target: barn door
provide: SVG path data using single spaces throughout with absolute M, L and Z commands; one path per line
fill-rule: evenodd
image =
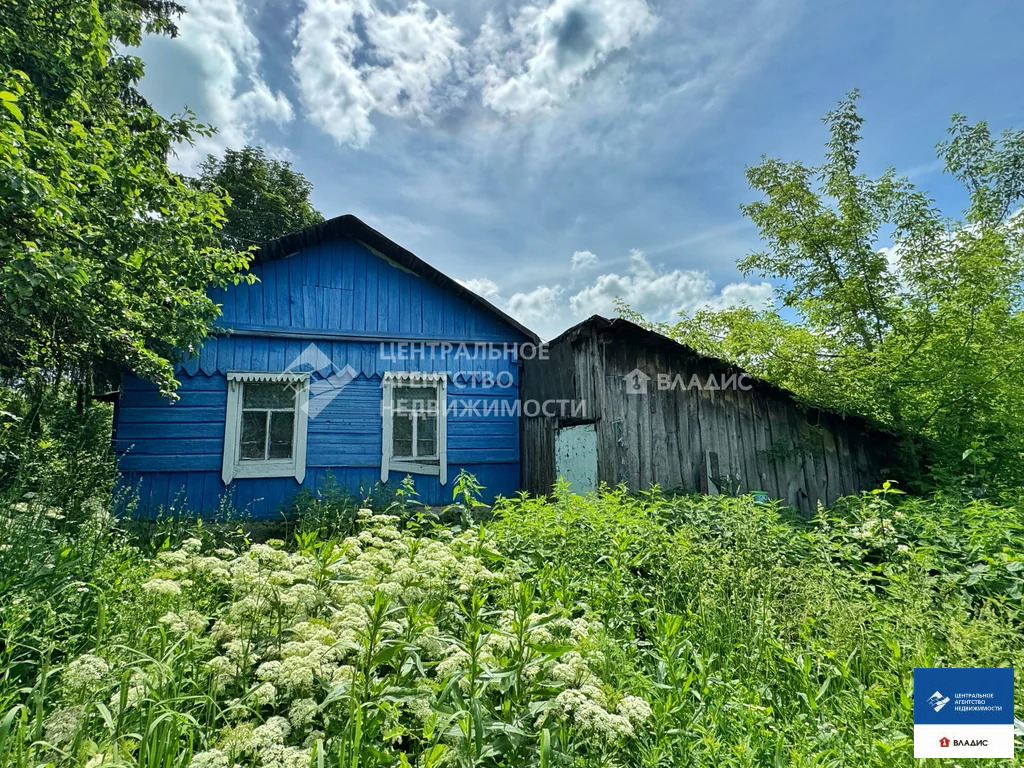
M 598 490 L 598 470 L 596 425 L 592 423 L 558 428 L 555 435 L 555 474 L 568 482 L 573 493 L 582 494 Z

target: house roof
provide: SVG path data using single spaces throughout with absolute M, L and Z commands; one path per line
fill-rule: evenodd
M 540 340 L 536 334 L 483 298 L 421 259 L 353 215 L 344 214 L 262 244 L 256 253 L 255 262 L 263 262 L 286 258 L 305 248 L 310 248 L 334 239 L 349 238 L 358 241 L 419 276 L 493 315 L 504 324 L 522 334 L 530 341 L 538 344 Z
M 813 403 L 791 391 L 754 376 L 741 367 L 721 359 L 702 354 L 690 346 L 621 318 L 609 319 L 599 315 L 593 315 L 587 319 L 568 329 L 547 344 L 554 345 L 562 341 L 572 342 L 586 331 L 591 331 L 597 334 L 614 334 L 617 339 L 627 343 L 660 348 L 672 353 L 700 359 L 708 363 L 716 374 L 737 375 L 746 374 L 754 389 L 806 405 L 813 413 L 832 414 L 841 418 L 858 422 L 870 429 L 892 433 L 891 429 L 868 418 L 854 414 L 846 414 L 825 408 Z

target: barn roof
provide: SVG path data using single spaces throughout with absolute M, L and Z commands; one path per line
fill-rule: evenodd
M 806 399 L 791 391 L 754 376 L 741 367 L 722 359 L 702 354 L 692 347 L 622 318 L 609 319 L 595 314 L 567 330 L 549 342 L 549 346 L 562 341 L 573 341 L 587 331 L 602 335 L 613 335 L 619 342 L 663 349 L 668 352 L 702 360 L 708 364 L 716 374 L 737 375 L 746 374 L 754 389 L 803 404 L 813 412 L 834 415 L 841 418 L 862 423 L 867 428 L 892 433 L 891 429 L 869 418 L 854 414 L 847 414 L 825 408 Z
M 522 334 L 532 342 L 539 343 L 540 339 L 536 334 L 483 298 L 429 264 L 353 215 L 344 214 L 267 242 L 260 246 L 255 257 L 256 262 L 263 262 L 286 258 L 305 248 L 311 248 L 334 239 L 349 238 L 358 241 L 417 275 L 489 313 L 506 325 Z

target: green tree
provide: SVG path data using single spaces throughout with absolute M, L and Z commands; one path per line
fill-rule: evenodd
M 1024 481 L 1020 458 L 1024 452 L 1024 316 L 1021 312 L 1024 259 L 1024 216 L 1014 213 L 1024 200 L 1024 132 L 1009 131 L 996 138 L 984 122 L 971 125 L 962 115 L 953 117 L 949 139 L 937 148 L 946 170 L 965 184 L 971 202 L 961 216 L 946 217 L 928 196 L 890 170 L 875 179 L 857 171 L 862 121 L 857 111 L 855 91 L 824 119 L 830 133 L 823 164 L 814 167 L 768 158 L 747 170 L 748 181 L 764 197 L 741 208 L 758 227 L 766 248 L 739 261 L 742 272 L 775 280 L 782 311 L 745 308 L 700 312 L 659 329 L 709 354 L 726 357 L 820 405 L 871 417 L 890 425 L 902 435 L 910 462 L 918 459 L 917 436 L 923 437 L 939 472 L 959 473 L 982 466 L 1014 483 Z
M 231 200 L 222 234 L 225 244 L 239 251 L 322 221 L 323 217 L 308 200 L 313 186 L 302 174 L 293 170 L 289 162 L 268 158 L 262 148 L 247 146 L 240 150 L 227 149 L 221 159 L 209 155 L 202 165 L 199 180 L 200 188 L 211 190 L 223 189 Z
M 143 73 L 143 62 L 123 51 L 139 44 L 144 31 L 174 34 L 179 5 L 158 0 L 92 0 L 70 3 L 59 0 L 6 0 L 0 7 L 0 323 L 0 374 L 27 389 L 70 382 L 86 389 L 96 365 L 132 370 L 170 392 L 174 389 L 173 361 L 177 350 L 189 350 L 201 342 L 218 311 L 206 290 L 238 279 L 249 258 L 223 246 L 217 233 L 224 219 L 222 194 L 193 187 L 167 167 L 166 158 L 176 144 L 208 131 L 189 116 L 166 120 L 149 107 L 134 89 Z

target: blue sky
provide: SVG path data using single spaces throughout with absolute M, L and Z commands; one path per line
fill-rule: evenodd
M 943 174 L 933 152 L 955 111 L 995 128 L 1024 127 L 1024 89 L 1020 84 L 1024 6 L 1018 2 L 874 1 L 842 4 L 777 0 L 678 2 L 646 0 L 187 0 L 179 39 L 147 39 L 141 53 L 149 64 L 142 90 L 165 115 L 189 107 L 218 134 L 178 153 L 177 167 L 190 169 L 207 153 L 252 142 L 288 159 L 314 183 L 314 203 L 327 217 L 352 212 L 421 257 L 470 286 L 548 338 L 593 312 L 609 314 L 618 295 L 652 319 L 668 319 L 682 309 L 771 300 L 771 284 L 736 272 L 735 260 L 758 248 L 757 232 L 738 212 L 739 203 L 753 200 L 742 171 L 764 154 L 816 163 L 826 136 L 819 119 L 851 88 L 861 88 L 865 131 L 863 169 L 874 174 L 892 166 L 929 191 L 950 215 L 964 203 L 956 183 Z

